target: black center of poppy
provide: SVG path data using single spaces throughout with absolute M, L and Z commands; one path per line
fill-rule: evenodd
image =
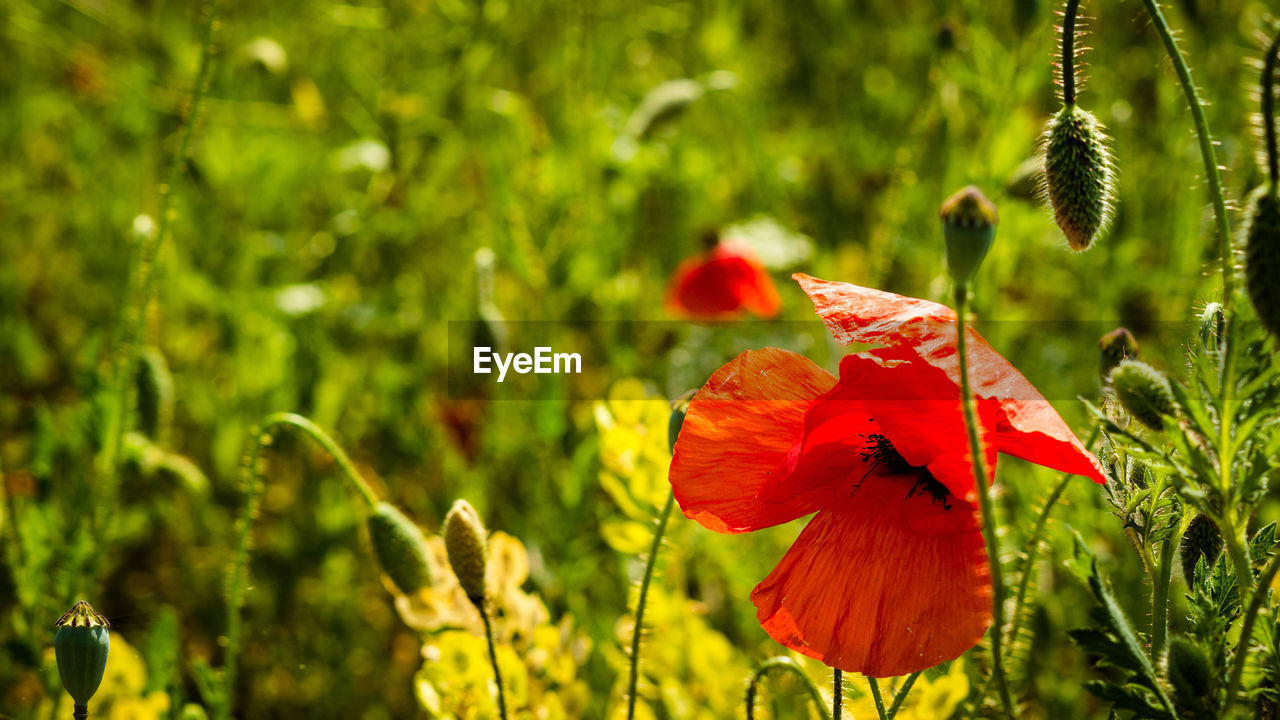
M 946 511 L 952 508 L 950 501 L 952 494 L 947 487 L 935 478 L 925 467 L 911 465 L 896 449 L 888 438 L 881 434 L 876 433 L 862 436 L 868 441 L 861 454 L 861 458 L 870 465 L 867 475 L 878 469 L 883 469 L 884 474 L 891 476 L 905 476 L 915 479 L 903 500 L 910 499 L 918 493 L 926 493 L 931 496 L 934 504 L 941 505 Z

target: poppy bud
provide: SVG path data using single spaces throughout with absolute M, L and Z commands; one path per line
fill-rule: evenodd
M 943 221 L 948 271 L 958 287 L 964 287 L 985 258 L 993 239 L 998 215 L 995 207 L 975 185 L 963 188 L 945 200 L 940 209 L 940 215 Z
M 1059 226 L 1073 250 L 1083 251 L 1092 246 L 1110 221 L 1115 200 L 1114 168 L 1103 129 L 1092 114 L 1072 104 L 1066 106 L 1049 122 L 1044 135 L 1045 194 Z
M 1246 281 L 1247 291 L 1261 321 L 1270 333 L 1280 337 L 1280 199 L 1268 192 L 1255 196 L 1248 218 L 1246 249 Z
M 1124 359 L 1136 359 L 1139 353 L 1139 346 L 1132 333 L 1125 328 L 1119 327 L 1101 337 L 1099 341 L 1100 357 L 1099 365 L 1101 376 L 1105 379 Z
M 1190 718 L 1217 717 L 1207 712 L 1204 703 L 1213 696 L 1212 680 L 1213 676 L 1208 659 L 1200 647 L 1185 637 L 1178 636 L 1171 639 L 1168 652 L 1167 673 L 1168 679 L 1174 690 L 1174 700 L 1181 717 Z
M 487 533 L 475 509 L 465 499 L 456 501 L 445 518 L 444 536 L 449 562 L 462 588 L 474 605 L 482 609 L 485 598 L 485 578 L 487 566 Z
M 142 350 L 139 354 L 135 380 L 137 393 L 137 407 L 139 419 L 139 429 L 150 439 L 163 445 L 167 442 L 167 435 L 172 423 L 174 399 L 174 390 L 172 377 L 165 358 L 158 349 L 149 347 Z
M 88 602 L 80 601 L 58 620 L 54 641 L 55 653 L 58 670 L 64 688 L 74 701 L 74 718 L 88 718 L 87 704 L 101 683 L 107 663 L 109 644 L 109 622 L 92 608 Z
M 406 595 L 415 593 L 432 581 L 426 541 L 421 531 L 410 519 L 389 503 L 379 502 L 367 519 L 367 525 L 373 549 L 382 569 L 400 591 Z
M 1183 575 L 1188 585 L 1194 585 L 1194 571 L 1199 561 L 1203 557 L 1207 567 L 1212 565 L 1220 555 L 1223 545 L 1223 539 L 1215 523 L 1207 515 L 1199 514 L 1192 520 L 1183 536 L 1180 546 Z
M 1169 381 L 1165 375 L 1149 365 L 1140 361 L 1124 360 L 1111 374 L 1110 381 L 1120 403 L 1134 418 L 1154 430 L 1161 431 L 1164 427 L 1164 416 L 1172 416 L 1176 414 L 1177 408 Z

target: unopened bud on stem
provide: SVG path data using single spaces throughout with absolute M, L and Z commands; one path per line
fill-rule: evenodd
M 487 567 L 487 532 L 476 510 L 465 499 L 456 501 L 445 518 L 444 536 L 449 562 L 462 588 L 470 600 L 482 611 L 485 599 L 485 579 Z
M 995 207 L 976 186 L 971 185 L 957 192 L 944 201 L 940 209 L 940 216 L 943 221 L 948 271 L 958 287 L 965 287 L 984 259 L 993 241 L 998 215 Z

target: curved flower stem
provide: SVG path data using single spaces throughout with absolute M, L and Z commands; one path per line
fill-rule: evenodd
M 1280 158 L 1278 158 L 1274 113 L 1275 68 L 1280 52 L 1280 34 L 1276 34 L 1267 52 L 1261 80 L 1261 109 L 1268 165 L 1269 191 L 1272 196 L 1276 196 L 1280 177 Z
M 893 720 L 904 702 L 910 690 L 920 675 L 922 671 L 918 671 L 908 676 L 901 687 L 895 693 L 892 704 L 888 711 L 887 716 L 888 720 Z
M 161 186 L 156 228 L 153 232 L 142 234 L 130 257 L 125 303 L 121 313 L 120 337 L 109 387 L 101 467 L 114 484 L 132 400 L 128 385 L 136 360 L 145 322 L 146 311 L 154 293 L 154 267 L 158 253 L 169 232 L 172 198 L 175 186 L 185 166 L 207 86 L 213 54 L 213 37 L 218 0 L 208 0 L 201 37 L 201 56 L 177 153 L 173 156 L 165 182 Z
M 1145 7 L 1165 46 L 1169 57 L 1177 73 L 1185 96 L 1191 111 L 1213 203 L 1217 227 L 1223 289 L 1223 304 L 1228 314 L 1233 306 L 1235 282 L 1231 246 L 1230 220 L 1227 214 L 1225 197 L 1212 138 L 1196 86 L 1174 36 L 1160 10 L 1157 0 L 1143 0 Z
M 1002 644 L 1005 590 L 996 534 L 996 525 L 984 454 L 978 428 L 969 379 L 965 325 L 968 306 L 968 287 L 960 283 L 955 289 L 957 334 L 962 405 L 965 419 L 975 479 L 975 491 L 978 496 L 983 520 L 983 530 L 989 562 L 992 587 L 992 608 L 993 622 L 990 634 L 992 647 L 993 675 L 1006 715 L 1010 718 L 1017 718 L 1016 709 L 1009 690 L 1003 667 Z
M 627 714 L 628 720 L 633 720 L 635 712 L 643 627 L 643 619 L 649 587 L 651 583 L 662 539 L 675 503 L 674 494 L 672 490 L 659 517 L 640 589 L 636 612 L 631 649 Z
M 833 674 L 833 713 L 834 720 L 840 720 L 843 709 L 843 671 L 835 667 Z
M 507 720 L 507 712 L 505 700 L 505 693 L 498 661 L 496 655 L 496 650 L 489 613 L 481 606 L 480 613 L 484 626 L 489 655 L 492 666 L 497 687 L 500 720 Z
M 1236 651 L 1230 670 L 1224 713 L 1229 711 L 1239 688 L 1255 622 L 1268 595 L 1270 586 L 1280 571 L 1280 553 L 1276 553 L 1258 576 L 1253 594 L 1244 615 Z
M 789 672 L 795 675 L 804 686 L 823 720 L 833 720 L 831 713 L 827 709 L 821 691 L 813 681 L 790 657 L 778 656 L 765 661 L 759 665 L 750 678 L 746 695 L 747 711 L 747 720 L 754 720 L 755 716 L 754 712 L 759 684 L 765 675 L 774 670 Z
M 887 716 L 882 696 L 877 679 L 873 677 L 867 677 L 868 684 L 870 688 L 871 694 L 880 720 L 887 720 Z
M 242 624 L 241 614 L 247 584 L 252 520 L 256 516 L 261 490 L 261 457 L 263 449 L 274 442 L 274 431 L 281 426 L 290 426 L 301 430 L 319 444 L 335 459 L 349 485 L 369 510 L 377 504 L 378 497 L 359 474 L 346 452 L 326 433 L 308 418 L 292 413 L 275 413 L 264 418 L 259 425 L 250 430 L 249 449 L 242 463 L 240 473 L 245 497 L 237 523 L 237 538 L 233 568 L 226 585 L 227 639 L 224 664 L 224 697 L 215 714 L 219 720 L 225 720 L 230 717 L 234 702 L 235 682 Z

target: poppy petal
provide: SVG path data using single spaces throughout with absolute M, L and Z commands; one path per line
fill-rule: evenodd
M 666 298 L 666 306 L 674 312 L 704 319 L 715 319 L 731 317 L 744 309 L 763 317 L 773 317 L 780 309 L 780 300 L 777 290 L 765 269 L 751 256 L 734 247 L 721 245 L 709 253 L 683 261 L 674 273 Z
M 820 280 L 801 273 L 793 276 L 813 302 L 817 312 L 838 342 L 846 345 L 856 343 L 887 345 L 873 354 L 887 358 L 917 357 L 944 371 L 953 383 L 959 384 L 959 367 L 955 336 L 955 314 L 949 307 L 933 302 L 844 283 Z M 997 400 L 999 417 L 994 441 L 999 451 L 1051 468 L 1088 477 L 1101 484 L 1106 480 L 1095 456 L 1087 450 L 1039 391 L 971 327 L 965 328 L 969 347 L 971 387 L 977 397 Z
M 669 476 L 676 496 L 685 515 L 712 530 L 725 533 L 739 533 L 777 525 L 814 512 L 828 500 L 836 483 L 845 480 L 842 475 L 787 472 L 785 466 L 803 436 L 805 415 L 817 399 L 833 387 L 837 379 L 801 355 L 785 350 L 767 348 L 745 352 L 718 370 L 691 400 L 675 449 Z
M 991 589 L 983 538 L 973 507 L 956 503 L 951 510 L 941 510 L 926 493 L 903 498 L 909 480 L 872 474 L 852 495 L 815 516 L 776 568 L 751 594 L 763 628 L 778 642 L 833 667 L 874 677 L 902 676 L 957 657 L 979 642 L 990 623 Z M 920 517 L 942 517 L 949 522 L 936 521 L 932 529 L 920 527 Z

